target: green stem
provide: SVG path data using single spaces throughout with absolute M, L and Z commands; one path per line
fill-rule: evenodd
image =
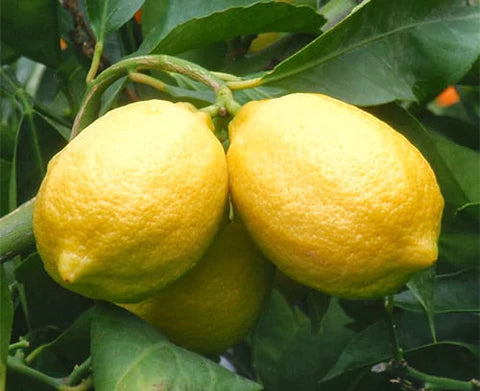
M 37 381 L 44 384 L 49 385 L 57 389 L 62 386 L 62 379 L 54 378 L 47 375 L 39 371 L 34 369 L 27 366 L 22 362 L 20 358 L 16 357 L 9 356 L 7 359 L 7 368 L 8 372 L 16 373 L 22 376 L 28 377 Z
M 26 364 L 31 364 L 35 358 L 47 348 L 52 345 L 50 344 L 52 343 L 45 343 L 47 344 L 40 345 L 29 354 L 28 355 L 25 359 Z
M 148 85 L 157 90 L 164 92 L 166 89 L 166 84 L 155 78 L 151 76 L 147 75 L 137 72 L 130 72 L 129 75 L 130 80 L 137 83 L 141 83 L 147 85 Z
M 103 51 L 103 42 L 101 41 L 97 41 L 95 45 L 94 52 L 90 68 L 87 74 L 86 79 L 87 84 L 91 83 L 94 79 L 97 73 L 100 64 L 101 58 Z
M 257 87 L 261 85 L 262 83 L 262 78 L 260 77 L 258 78 L 251 79 L 245 80 L 237 80 L 227 81 L 226 83 L 229 88 L 233 90 L 237 90 L 246 89 Z
M 408 366 L 403 369 L 405 376 L 413 379 L 422 382 L 424 386 L 423 390 L 434 391 L 436 390 L 441 391 L 445 391 L 450 390 L 461 391 L 466 390 L 470 391 L 475 390 L 480 390 L 478 381 L 474 380 L 468 381 L 463 381 L 429 375 Z
M 34 240 L 32 222 L 32 217 L 34 201 L 34 197 L 10 213 L 0 218 L 0 264 L 14 256 L 19 254 L 27 248 L 34 245 Z
M 82 364 L 75 366 L 75 367 L 68 377 L 66 383 L 68 385 L 72 385 L 78 383 L 81 379 L 85 377 L 87 373 L 91 370 L 91 357 L 88 357 Z
M 78 133 L 95 120 L 99 112 L 101 96 L 108 86 L 120 78 L 127 75 L 131 72 L 135 72 L 146 69 L 154 69 L 166 72 L 172 72 L 182 74 L 195 80 L 201 82 L 211 88 L 217 93 L 226 83 L 221 80 L 202 67 L 185 60 L 165 55 L 148 55 L 125 59 L 111 66 L 97 76 L 88 86 L 78 113 L 75 119 L 72 130 L 71 138 L 75 137 Z
M 225 86 L 217 92 L 217 96 L 216 105 L 220 107 L 220 108 L 224 107 L 227 111 L 227 112 L 233 116 L 240 110 L 241 106 L 238 102 L 235 101 L 232 92 L 229 88 Z
M 388 327 L 394 360 L 398 362 L 402 361 L 403 357 L 403 352 L 399 344 L 397 335 L 396 331 L 396 327 L 393 320 L 393 309 L 394 307 L 393 296 L 386 296 L 384 300 L 384 304 L 387 324 L 387 328 Z
M 54 378 L 28 366 L 24 363 L 21 356 L 8 356 L 7 361 L 7 370 L 12 373 L 15 373 L 21 376 L 29 378 L 36 381 L 50 386 L 59 391 L 86 391 L 93 387 L 93 380 L 91 376 L 83 380 L 80 380 L 90 371 L 91 359 L 90 357 L 81 364 L 75 367 L 69 376 L 65 378 Z M 81 382 L 77 385 L 72 385 L 79 382 Z
M 207 106 L 200 109 L 199 111 L 206 113 L 211 117 L 213 118 L 214 117 L 219 116 L 220 107 L 218 105 L 214 104 L 214 105 Z
M 239 77 L 228 73 L 211 71 L 212 74 L 220 79 L 224 81 L 239 81 L 242 79 Z
M 84 380 L 79 384 L 76 386 L 71 386 L 63 385 L 61 386 L 56 390 L 61 391 L 86 391 L 92 388 L 94 384 L 93 382 L 93 378 L 90 376 Z
M 24 339 L 21 339 L 21 340 L 15 343 L 9 345 L 8 350 L 11 351 L 22 348 L 28 348 L 30 345 L 28 341 Z

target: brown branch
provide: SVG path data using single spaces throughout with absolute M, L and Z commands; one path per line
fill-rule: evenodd
M 78 8 L 78 0 L 62 0 L 61 3 L 63 8 L 67 10 L 71 15 L 74 25 L 74 29 L 70 33 L 70 38 L 74 45 L 77 52 L 83 56 L 90 60 L 93 58 L 94 50 L 96 41 L 95 36 L 92 30 L 88 25 L 85 20 L 84 14 Z M 112 63 L 102 54 L 99 67 L 99 72 L 107 68 Z

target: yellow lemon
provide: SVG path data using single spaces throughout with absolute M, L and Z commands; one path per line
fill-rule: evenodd
M 228 223 L 219 233 L 205 255 L 191 271 L 175 282 L 165 288 L 156 295 L 138 304 L 127 304 L 122 306 L 155 326 L 177 344 L 203 354 L 219 353 L 239 342 L 249 330 L 257 318 L 270 291 L 274 268 L 272 264 L 265 260 L 250 238 L 242 225 L 238 223 Z
M 71 290 L 92 298 L 121 302 L 139 301 L 181 276 L 199 260 L 215 236 L 227 202 L 228 178 L 224 151 L 212 132 L 212 124 L 210 118 L 187 104 L 152 100 L 135 103 L 113 110 L 95 121 L 50 161 L 47 173 L 35 202 L 33 224 L 37 246 L 47 271 L 58 283 Z
M 230 124 L 229 131 L 231 142 L 227 155 L 232 199 L 247 228 L 264 252 L 285 274 L 306 285 L 333 295 L 348 298 L 371 298 L 391 293 L 402 285 L 417 271 L 433 264 L 437 258 L 437 245 L 444 202 L 433 171 L 421 154 L 408 140 L 385 123 L 357 108 L 326 96 L 317 94 L 292 94 L 280 98 L 246 103 Z

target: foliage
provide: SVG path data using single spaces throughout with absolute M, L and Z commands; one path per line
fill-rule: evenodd
M 479 389 L 470 379 L 479 377 L 479 303 L 478 288 L 480 176 L 479 135 L 480 97 L 479 92 L 480 6 L 477 0 L 338 0 L 281 2 L 244 0 L 193 1 L 122 0 L 2 1 L 0 93 L 0 215 L 0 296 L 0 389 L 12 391 L 35 390 L 146 390 L 354 390 Z M 33 247 L 30 221 L 31 203 L 11 215 L 6 214 L 35 196 L 50 158 L 67 143 L 72 127 L 77 131 L 109 109 L 134 101 L 154 98 L 187 101 L 216 115 L 217 136 L 227 145 L 225 113 L 236 111 L 229 97 L 217 98 L 218 84 L 231 88 L 238 103 L 301 91 L 324 93 L 363 107 L 401 132 L 423 153 L 433 167 L 446 202 L 437 266 L 415 276 L 385 307 L 382 301 L 342 301 L 308 289 L 293 297 L 284 289 L 274 290 L 255 328 L 242 343 L 218 357 L 204 357 L 177 347 L 143 321 L 111 305 L 91 301 L 60 288 L 47 276 Z M 258 33 L 279 32 L 277 41 L 256 53 L 249 52 L 249 46 Z M 436 105 L 434 98 L 448 86 L 455 86 L 459 101 L 447 107 Z M 145 70 L 149 54 L 170 54 L 179 58 L 153 57 L 157 65 Z M 141 23 L 133 15 L 142 7 Z M 218 109 L 224 103 L 227 112 Z

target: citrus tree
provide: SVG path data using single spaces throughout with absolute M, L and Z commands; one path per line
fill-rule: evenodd
M 214 1 L 100 0 L 1 0 L 1 20 L 0 301 L 0 388 L 11 391 L 52 390 L 300 390 L 479 390 L 479 301 L 478 288 L 480 173 L 479 141 L 480 3 L 475 0 L 304 0 L 282 1 L 222 0 Z M 158 242 L 172 220 L 157 220 L 165 212 L 181 230 L 173 242 Z M 102 261 L 89 268 L 86 258 L 93 253 Z M 150 181 L 159 166 L 169 174 Z M 317 215 L 318 199 L 330 206 Z M 63 202 L 70 187 L 76 202 Z M 397 254 L 395 267 L 387 266 L 392 252 Z M 155 197 L 162 198 L 155 208 L 146 205 Z M 203 181 L 189 179 L 197 168 Z M 165 156 L 151 152 L 170 146 Z M 164 127 L 177 130 L 165 139 Z M 275 220 L 279 209 L 289 218 Z M 106 175 L 113 160 L 115 176 Z M 127 137 L 117 129 L 132 128 Z M 128 174 L 141 172 L 138 182 Z M 89 279 L 73 281 L 83 272 Z M 353 271 L 344 268 L 352 258 Z

